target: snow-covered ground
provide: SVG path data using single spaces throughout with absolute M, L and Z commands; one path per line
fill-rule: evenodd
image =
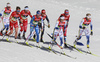
M 20 6 L 22 10 L 23 8 L 24 10 L 24 6 L 28 5 L 30 10 L 33 16 L 35 14 L 37 10 L 45 9 L 48 16 L 50 20 L 50 24 L 51 26 L 49 30 L 46 26 L 46 30 L 44 30 L 50 34 L 51 34 L 55 25 L 56 21 L 60 14 L 64 12 L 65 9 L 69 9 L 70 15 L 71 15 L 68 29 L 67 38 L 67 43 L 73 45 L 73 43 L 76 37 L 74 37 L 78 34 L 79 24 L 82 18 L 85 17 L 86 13 L 88 13 L 88 12 L 92 14 L 93 28 L 93 36 L 91 36 L 90 49 L 93 53 L 98 55 L 100 56 L 100 32 L 100 13 L 100 0 L 0 0 L 0 10 L 1 10 L 5 7 L 7 2 L 10 2 L 13 10 L 15 10 L 16 6 Z M 100 62 L 100 57 L 95 57 L 95 56 L 87 54 L 82 54 L 78 52 L 75 50 L 70 52 L 70 50 L 66 49 L 64 49 L 65 53 L 71 56 L 76 57 L 77 57 L 77 59 L 73 59 L 66 56 L 61 55 L 61 57 L 59 54 L 57 55 L 51 52 L 49 52 L 43 49 L 38 49 L 34 46 L 35 47 L 31 48 L 27 46 L 22 45 L 14 43 L 10 43 L 3 41 L 1 41 L 0 44 L 0 62 Z M 87 50 L 86 45 L 86 37 L 83 37 L 80 41 L 86 46 L 78 46 L 76 47 L 80 48 L 84 50 Z M 51 40 L 45 33 L 44 38 L 44 40 L 45 42 L 49 42 Z M 57 47 L 56 45 L 52 48 L 57 51 L 61 51 L 58 46 Z M 45 46 L 48 47 L 48 44 L 46 44 L 40 43 L 41 46 Z M 30 44 L 36 45 L 36 43 L 35 42 L 29 41 Z M 28 27 L 27 31 L 28 31 L 26 36 L 28 36 L 29 32 L 29 24 Z M 1 22 L 0 25 L 0 30 L 1 30 L 3 26 Z M 15 41 L 14 38 L 10 38 L 10 41 Z M 17 40 L 20 42 L 24 42 L 23 38 L 22 40 Z M 30 16 L 28 20 L 30 21 Z M 46 21 L 45 19 L 45 23 L 47 23 Z M 0 39 L 2 38 L 0 35 Z M 3 38 L 6 39 L 6 38 L 7 37 Z M 59 40 L 58 38 L 57 40 Z M 59 41 L 58 42 L 59 44 Z

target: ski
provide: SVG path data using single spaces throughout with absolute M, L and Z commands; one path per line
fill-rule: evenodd
M 84 53 L 89 54 L 95 56 L 100 57 L 100 56 L 97 55 L 92 53 L 88 48 L 88 51 L 80 50 Z
M 41 48 L 40 46 L 36 46 L 34 47 Z
M 34 47 L 32 46 L 27 43 L 25 43 L 26 45 L 32 48 Z
M 11 40 L 10 42 L 8 38 L 6 38 L 7 42 L 12 43 Z
M 73 46 L 69 44 L 67 44 L 67 45 L 71 46 L 67 48 L 71 49 L 69 48 L 71 47 L 75 49 L 81 53 L 82 53 L 80 50 Z M 53 39 L 53 36 L 52 36 L 46 32 L 48 36 L 52 39 Z M 58 44 L 58 46 L 59 46 L 59 45 Z
M 92 53 L 91 52 L 90 50 L 86 51 L 82 50 L 80 50 L 77 48 L 73 46 L 68 44 L 70 46 L 75 49 L 79 52 L 83 54 L 83 53 L 90 54 L 94 56 L 100 57 L 100 56 L 97 55 Z
M 32 48 L 33 48 L 33 46 L 25 44 L 28 46 Z
M 76 59 L 76 57 L 72 57 L 72 56 L 65 54 L 67 53 L 62 53 L 61 51 L 60 55 L 61 54 L 73 59 Z M 51 49 L 50 49 L 46 47 L 42 47 L 48 50 L 53 52 L 53 53 L 57 55 L 57 53 Z
M 69 55 L 65 54 L 67 53 L 62 53 L 61 51 L 60 55 L 61 54 L 74 59 L 77 59 L 77 57 L 73 57 Z
M 75 49 L 82 54 L 83 54 L 83 52 L 77 48 L 69 44 L 66 44 Z
M 94 56 L 100 57 L 100 56 L 97 55 L 87 51 L 86 53 L 90 54 Z
M 49 47 L 44 47 L 44 46 L 42 47 L 54 53 L 54 54 L 58 54 L 56 52 L 51 49 L 47 48 Z
M 15 43 L 18 43 L 17 39 L 15 39 Z
M 73 48 L 77 50 L 79 52 L 83 54 L 84 53 L 77 48 L 73 46 Z
M 26 45 L 28 46 L 32 48 L 34 47 L 30 45 Z
M 36 40 L 30 39 L 29 40 L 29 41 L 36 42 Z

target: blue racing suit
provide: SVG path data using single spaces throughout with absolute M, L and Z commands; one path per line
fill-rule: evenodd
M 38 15 L 33 15 L 33 16 L 30 22 L 30 34 L 28 38 L 26 39 L 30 39 L 36 32 L 37 39 L 36 40 L 38 44 L 39 42 L 39 25 L 40 23 L 43 27 L 43 20 L 41 16 L 39 17 L 36 16 Z

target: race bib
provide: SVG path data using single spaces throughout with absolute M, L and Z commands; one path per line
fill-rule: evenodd
M 37 25 L 39 23 L 34 21 L 33 20 L 33 24 Z
M 18 20 L 16 18 L 12 18 L 13 22 L 14 21 Z
M 25 16 L 21 16 L 23 20 L 24 19 L 27 19 L 27 15 L 25 18 Z

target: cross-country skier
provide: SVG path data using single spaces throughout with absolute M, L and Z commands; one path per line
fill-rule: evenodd
M 50 24 L 47 14 L 46 16 L 46 12 L 45 9 L 42 9 L 41 11 L 41 15 L 43 19 L 44 22 L 45 18 L 46 19 L 48 23 L 48 28 L 50 28 Z M 43 32 L 42 30 L 41 35 L 40 41 L 43 42 L 44 42 L 43 39 L 44 32 L 45 28 L 45 25 L 43 21 Z M 41 24 L 40 23 L 40 28 L 42 28 Z
M 28 18 L 27 20 L 28 14 L 32 19 L 32 16 L 27 5 L 26 7 L 25 5 L 24 10 L 23 9 L 20 13 L 20 31 L 18 35 L 18 38 L 20 38 L 21 32 L 24 31 L 23 34 L 23 36 L 21 36 L 25 39 L 26 39 L 25 34 L 27 30 Z
M 20 7 L 18 6 L 17 5 L 16 10 L 15 12 L 14 10 L 10 16 L 10 34 L 9 32 L 8 36 L 12 34 L 13 32 L 13 26 L 15 29 L 15 40 L 17 38 L 18 32 L 18 21 L 20 17 Z
M 87 13 L 85 18 L 83 18 L 79 26 L 79 34 L 78 39 L 77 37 L 74 43 L 74 47 L 76 47 L 76 42 L 81 39 L 83 31 L 85 33 L 87 40 L 87 48 L 89 48 L 90 36 L 91 35 L 93 35 L 92 26 L 91 14 L 89 13 Z M 90 24 L 91 34 L 89 31 L 88 27 Z
M 60 15 L 60 16 L 64 16 L 66 18 L 63 20 L 67 21 L 66 25 L 67 25 L 64 32 L 64 45 L 65 49 L 67 47 L 66 43 L 67 45 L 66 40 L 67 35 L 66 32 L 67 34 L 67 29 L 69 22 L 70 15 L 69 14 L 69 10 L 67 9 L 65 9 L 64 13 Z M 57 19 L 59 20 L 60 18 L 60 17 Z
M 26 40 L 30 39 L 36 32 L 37 39 L 36 40 L 37 43 L 39 43 L 39 25 L 40 23 L 42 27 L 41 31 L 43 31 L 43 19 L 42 19 L 40 11 L 39 10 L 35 13 L 37 14 L 35 16 L 34 14 L 30 22 L 30 34 L 27 38 Z M 27 44 L 28 44 L 27 40 L 26 43 Z
M 66 29 L 67 23 L 67 21 L 65 21 L 65 17 L 64 16 L 60 16 L 60 17 L 59 21 L 58 19 L 56 25 L 55 26 L 55 30 L 53 34 L 54 39 L 50 42 L 53 43 L 55 41 L 56 41 L 58 35 L 60 39 L 60 45 L 62 49 L 63 47 L 63 33 Z M 51 49 L 50 45 L 49 48 L 50 49 Z
M 3 31 L 6 29 L 5 35 L 7 35 L 9 27 L 9 19 L 11 12 L 13 12 L 13 9 L 12 11 L 11 7 L 10 3 L 7 3 L 6 7 L 3 9 L 1 13 L 2 15 L 1 19 L 3 24 L 3 28 L 0 32 L 0 35 L 3 35 Z

